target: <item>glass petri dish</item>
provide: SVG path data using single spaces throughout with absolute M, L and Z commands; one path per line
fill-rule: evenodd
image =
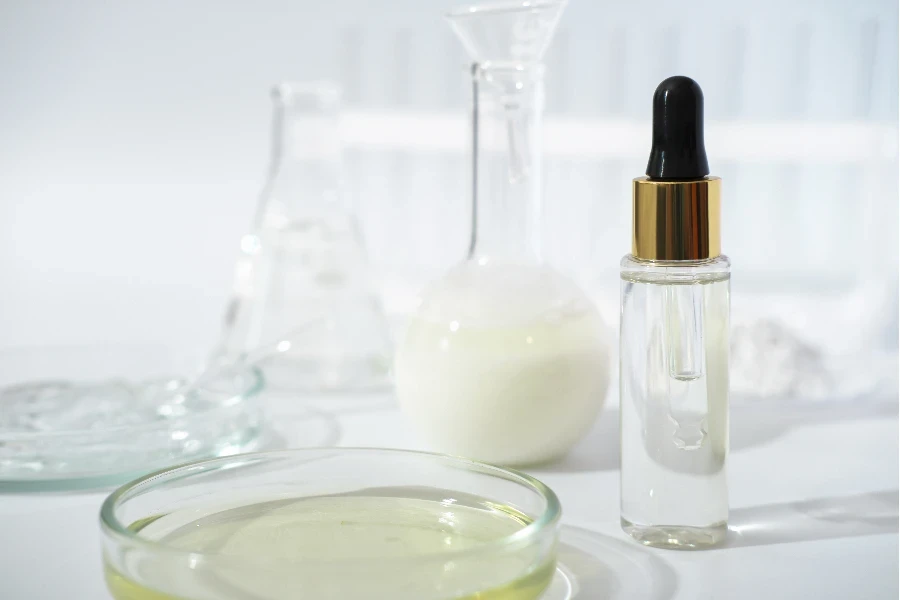
M 261 429 L 261 415 L 254 398 L 263 387 L 262 376 L 255 368 L 228 366 L 195 375 L 165 349 L 155 346 L 110 346 L 102 345 L 7 350 L 0 352 L 0 490 L 73 489 L 118 484 L 156 469 L 204 458 L 227 455 L 254 449 Z
M 304 598 L 352 600 L 537 600 L 555 577 L 560 505 L 554 493 L 542 483 L 521 473 L 465 459 L 436 454 L 386 449 L 334 448 L 269 452 L 214 459 L 155 473 L 115 490 L 100 509 L 106 584 L 116 600 L 274 600 Z

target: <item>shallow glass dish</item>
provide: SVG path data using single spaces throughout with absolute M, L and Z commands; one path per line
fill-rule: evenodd
M 116 600 L 279 600 L 283 599 L 390 600 L 537 600 L 555 577 L 560 505 L 554 493 L 540 482 L 524 474 L 465 459 L 435 454 L 396 450 L 334 448 L 268 452 L 208 460 L 152 474 L 116 490 L 100 509 L 107 585 Z
M 0 490 L 67 489 L 117 484 L 154 470 L 199 459 L 230 454 L 253 449 L 259 437 L 261 417 L 254 398 L 262 388 L 262 377 L 255 368 L 227 367 L 194 374 L 163 348 L 139 345 L 17 349 L 0 352 Z

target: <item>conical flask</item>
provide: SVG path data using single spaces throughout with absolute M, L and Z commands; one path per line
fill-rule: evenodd
M 401 408 L 428 444 L 438 451 L 514 466 L 537 464 L 562 457 L 587 433 L 603 406 L 608 385 L 610 349 L 608 330 L 594 304 L 574 282 L 542 261 L 540 248 L 541 166 L 541 134 L 545 69 L 540 60 L 549 43 L 565 3 L 521 1 L 515 4 L 483 5 L 453 11 L 447 18 L 472 56 L 472 181 L 473 231 L 468 258 L 424 290 L 395 356 L 396 393 Z
M 216 360 L 250 362 L 262 368 L 268 389 L 289 391 L 346 390 L 377 388 L 387 385 L 392 353 L 388 324 L 375 286 L 358 223 L 341 190 L 341 156 L 338 129 L 340 93 L 335 85 L 284 83 L 274 87 L 273 147 L 271 169 L 260 199 L 252 231 L 241 239 L 241 255 L 236 266 L 232 301 L 226 313 L 224 334 Z

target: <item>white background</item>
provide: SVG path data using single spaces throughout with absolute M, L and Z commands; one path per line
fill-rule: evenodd
M 268 162 L 269 86 L 279 80 L 335 79 L 342 84 L 357 143 L 346 151 L 347 178 L 391 312 L 403 313 L 418 286 L 460 258 L 467 242 L 468 207 L 465 141 L 467 95 L 461 50 L 440 15 L 450 2 L 340 0 L 329 2 L 166 0 L 151 3 L 48 0 L 0 2 L 0 272 L 0 345 L 136 341 L 207 347 L 216 340 L 240 236 L 248 229 Z M 897 266 L 897 6 L 892 0 L 725 3 L 710 0 L 612 2 L 572 1 L 549 53 L 545 238 L 548 260 L 577 277 L 596 296 L 611 323 L 615 321 L 618 259 L 629 250 L 629 182 L 644 170 L 649 140 L 649 103 L 658 81 L 674 73 L 691 74 L 705 89 L 711 167 L 725 179 L 725 251 L 734 261 L 735 316 L 773 313 L 812 340 L 838 351 L 896 347 Z M 435 144 L 448 120 L 458 138 Z

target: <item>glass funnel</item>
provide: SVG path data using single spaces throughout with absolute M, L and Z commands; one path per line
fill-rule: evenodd
M 387 383 L 392 352 L 387 322 L 374 284 L 357 220 L 341 191 L 341 152 L 338 129 L 340 92 L 334 85 L 285 83 L 273 89 L 274 111 L 272 167 L 260 200 L 252 232 L 241 239 L 241 256 L 236 267 L 233 298 L 226 315 L 225 329 L 218 355 L 219 360 L 250 362 L 263 369 L 269 387 L 284 390 L 337 390 L 379 387 Z
M 528 1 L 519 0 L 510 2 L 462 6 L 447 14 L 448 21 L 474 63 L 498 62 L 532 64 L 541 61 L 553 38 L 561 16 L 567 4 L 565 0 Z
M 473 229 L 468 259 L 425 289 L 396 356 L 395 369 L 397 393 L 401 406 L 426 440 L 441 451 L 508 465 L 536 464 L 562 456 L 587 432 L 602 407 L 608 382 L 609 334 L 592 301 L 569 279 L 542 262 L 540 243 L 541 195 L 541 127 L 544 92 L 544 65 L 540 62 L 565 3 L 561 2 L 520 3 L 469 7 L 452 12 L 448 18 L 474 60 L 472 76 Z

